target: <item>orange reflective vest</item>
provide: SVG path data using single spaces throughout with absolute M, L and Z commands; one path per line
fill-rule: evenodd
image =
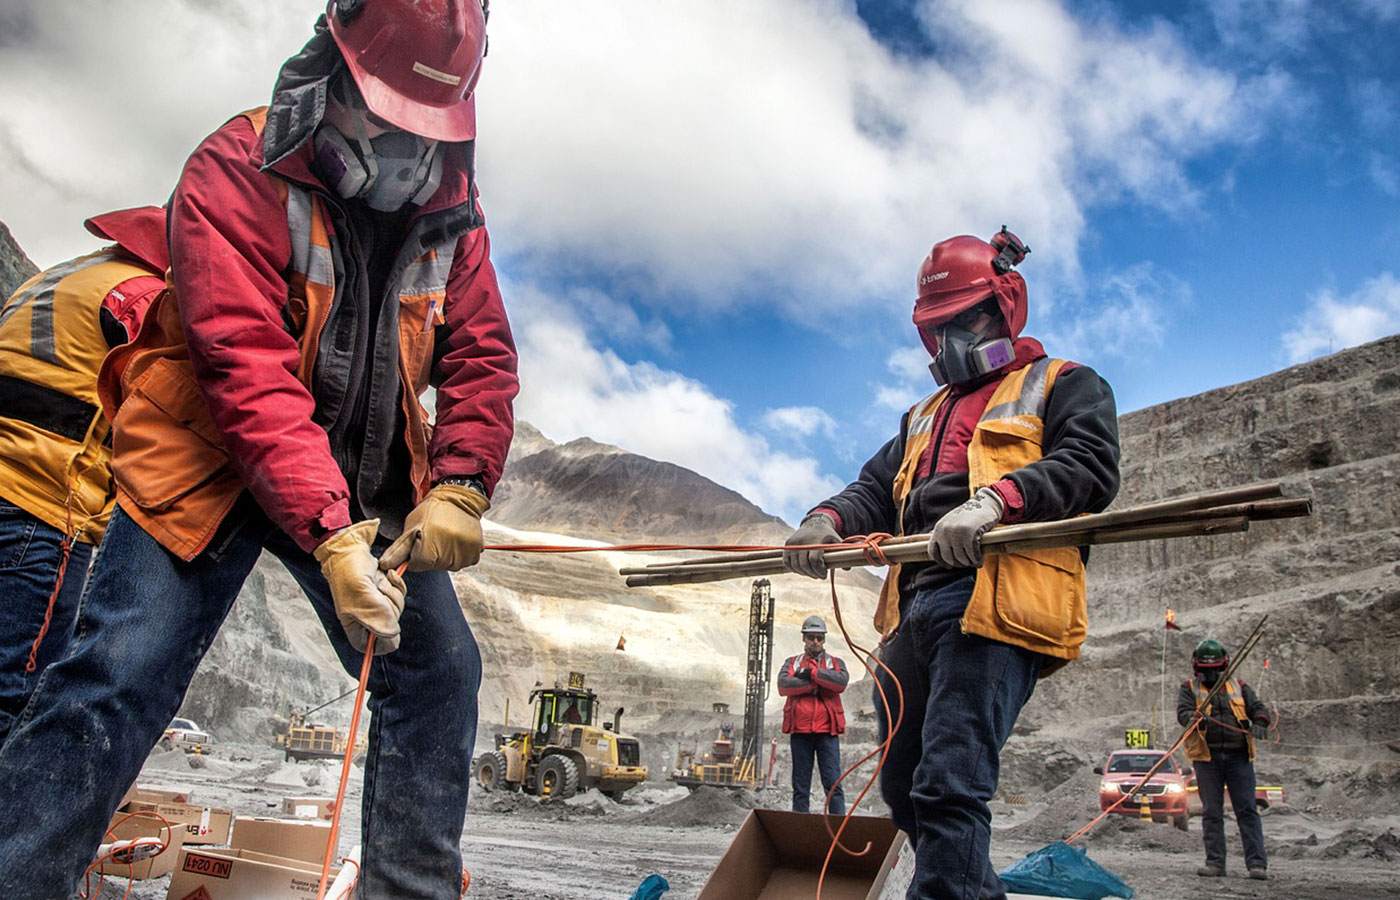
M 123 510 L 164 547 L 187 561 L 199 554 L 208 544 L 246 486 L 232 466 L 195 377 L 175 291 L 169 286 L 152 308 L 137 340 L 113 352 L 102 369 L 99 386 L 102 401 L 114 421 L 113 469 Z M 447 283 L 456 240 L 427 251 L 399 279 L 399 377 L 415 504 L 430 488 L 428 461 L 429 422 L 418 398 L 428 387 L 433 354 L 434 325 L 443 323 Z M 320 339 L 335 300 L 335 269 L 331 240 L 331 219 L 322 197 L 279 178 L 273 182 L 285 206 L 291 253 L 284 320 L 289 331 L 297 336 L 300 354 L 295 376 L 310 390 Z M 266 121 L 266 107 L 243 114 L 260 134 Z
M 1255 744 L 1250 726 L 1250 722 L 1242 693 L 1236 689 L 1236 682 L 1232 679 L 1226 683 L 1224 690 L 1228 698 L 1231 711 L 1236 720 L 1236 724 L 1244 733 L 1248 751 L 1248 760 L 1253 761 L 1255 754 Z M 1189 734 L 1184 744 L 1184 752 L 1190 761 L 1209 761 L 1211 756 L 1204 732 L 1204 723 Z M 1192 686 L 1195 694 L 1196 710 L 1203 716 L 1208 716 L 1210 712 L 1204 709 L 1205 700 L 1209 691 L 1198 677 L 1192 679 Z
M 96 384 L 98 370 L 109 348 L 101 326 L 100 312 L 108 296 L 133 280 L 160 278 L 160 273 L 111 247 L 42 271 L 19 287 L 0 312 L 0 434 L 0 495 L 50 526 L 87 543 L 99 542 L 113 506 L 108 440 L 110 428 L 99 405 Z
M 1020 646 L 1059 660 L 1077 659 L 1088 629 L 1084 566 L 1079 548 L 1056 548 L 1015 553 L 988 553 L 978 571 L 974 590 L 961 621 L 962 632 Z M 976 426 L 968 448 L 970 494 L 1041 458 L 1046 402 L 1065 360 L 1042 358 L 1007 375 L 996 388 Z M 897 521 L 902 526 L 904 509 L 920 459 L 931 442 L 934 417 L 951 392 L 946 387 L 914 405 L 909 412 L 903 460 L 892 486 Z M 875 625 L 885 635 L 899 625 L 899 566 L 891 566 L 876 610 Z

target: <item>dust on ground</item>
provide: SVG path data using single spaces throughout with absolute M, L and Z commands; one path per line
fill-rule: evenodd
M 543 801 L 519 792 L 472 790 L 462 855 L 473 877 L 469 900 L 625 900 L 647 875 L 661 873 L 672 885 L 664 900 L 690 900 L 696 896 L 752 807 L 786 808 L 790 800 L 787 787 L 754 792 L 702 788 L 693 792 L 658 779 L 627 793 L 619 802 L 590 791 L 564 801 Z M 1188 832 L 1123 816 L 1109 816 L 1082 840 L 1090 856 L 1133 886 L 1142 900 L 1278 898 L 1293 900 L 1376 900 L 1400 897 L 1400 819 L 1393 793 L 1372 793 L 1369 814 L 1338 815 L 1337 808 L 1362 812 L 1361 788 L 1331 780 L 1317 792 L 1296 780 L 1300 802 L 1262 811 L 1272 879 L 1262 883 L 1244 878 L 1241 848 L 1233 820 L 1226 819 L 1229 878 L 1201 879 L 1193 873 L 1202 860 L 1199 819 L 1191 819 Z M 287 762 L 271 747 L 226 746 L 203 758 L 177 751 L 152 753 L 140 783 L 191 790 L 195 802 L 231 808 L 236 815 L 279 815 L 282 796 L 335 793 L 339 765 L 330 761 Z M 1073 774 L 1047 790 L 1020 790 L 994 802 L 993 861 L 998 870 L 1077 829 L 1097 813 L 1096 776 L 1051 755 L 1047 783 L 1067 771 Z M 358 843 L 361 770 L 353 769 L 342 827 L 341 849 Z M 1363 784 L 1388 785 L 1388 768 L 1380 763 L 1352 764 L 1349 768 Z M 169 877 L 133 884 L 131 900 L 165 900 Z M 126 879 L 107 878 L 100 897 L 119 900 L 127 890 Z M 1310 777 L 1347 770 L 1346 760 L 1309 766 Z M 1340 798 L 1332 809 L 1315 797 Z

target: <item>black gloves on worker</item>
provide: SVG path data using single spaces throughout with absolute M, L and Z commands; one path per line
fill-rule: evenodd
M 837 532 L 832 517 L 823 513 L 817 512 L 808 515 L 785 543 L 788 546 L 841 543 L 841 537 Z M 827 576 L 827 568 L 821 550 L 785 550 L 783 554 L 784 563 L 789 570 L 813 578 L 821 579 Z
M 1252 726 L 1252 731 L 1253 735 L 1256 740 L 1267 740 L 1269 737 L 1269 726 L 1267 722 L 1257 721 Z
M 810 681 L 812 678 L 812 669 L 801 667 L 794 672 L 794 677 L 806 681 Z

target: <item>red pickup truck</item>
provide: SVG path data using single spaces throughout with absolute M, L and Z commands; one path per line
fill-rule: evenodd
M 1167 754 L 1164 750 L 1126 749 L 1112 752 L 1102 766 L 1096 766 L 1093 771 L 1103 777 L 1099 786 L 1100 810 L 1111 810 L 1115 814 L 1149 818 L 1157 822 L 1168 822 L 1185 831 L 1189 818 L 1187 795 L 1189 769 L 1185 770 L 1170 756 L 1144 784 L 1143 776 Z

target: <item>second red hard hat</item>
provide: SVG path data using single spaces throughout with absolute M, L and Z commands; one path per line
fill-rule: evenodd
M 330 0 L 327 11 L 330 30 L 370 111 L 403 130 L 431 140 L 464 141 L 476 137 L 474 92 L 486 46 L 485 12 L 479 0 Z

